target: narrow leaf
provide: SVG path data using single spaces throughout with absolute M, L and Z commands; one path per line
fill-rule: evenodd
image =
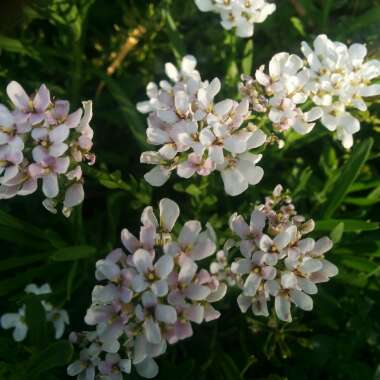
M 78 246 L 73 246 L 57 250 L 49 257 L 54 261 L 71 261 L 86 258 L 93 256 L 96 252 L 96 251 L 95 247 L 90 246 L 86 245 L 80 245 Z
M 325 207 L 323 215 L 326 218 L 331 217 L 342 202 L 351 185 L 354 183 L 369 155 L 373 144 L 373 139 L 370 138 L 360 143 L 354 150 L 350 158 L 344 165 L 332 191 L 329 195 L 329 199 Z

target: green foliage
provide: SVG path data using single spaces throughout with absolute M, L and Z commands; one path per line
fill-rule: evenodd
M 217 15 L 199 12 L 191 0 L 117 0 L 110 2 L 99 0 L 32 0 L 5 2 L 0 13 L 0 101 L 6 103 L 5 86 L 12 79 L 19 81 L 31 93 L 43 80 L 56 96 L 69 99 L 75 109 L 81 100 L 94 99 L 94 117 L 96 165 L 86 170 L 86 197 L 82 208 L 75 211 L 69 220 L 60 215 L 50 215 L 41 205 L 41 194 L 0 202 L 0 300 L 2 312 L 15 312 L 22 303 L 26 303 L 26 319 L 30 327 L 27 339 L 18 345 L 14 342 L 9 331 L 0 330 L 0 380 L 68 380 L 65 367 L 72 358 L 72 346 L 65 340 L 54 341 L 51 323 L 47 322 L 39 296 L 25 296 L 24 287 L 31 282 L 51 284 L 55 300 L 69 311 L 72 331 L 85 329 L 83 317 L 90 302 L 95 262 L 120 244 L 119 232 L 124 226 L 136 233 L 141 209 L 165 196 L 175 200 L 181 205 L 181 220 L 196 219 L 212 223 L 221 245 L 228 236 L 228 219 L 233 210 L 245 214 L 279 183 L 289 189 L 300 212 L 316 221 L 315 237 L 329 234 L 336 244 L 328 258 L 339 266 L 339 275 L 321 289 L 315 300 L 315 309 L 311 313 L 296 312 L 293 324 L 280 323 L 274 318 L 264 319 L 240 314 L 233 292 L 217 306 L 223 316 L 220 320 L 194 328 L 194 338 L 171 347 L 159 361 L 161 371 L 158 379 L 237 380 L 265 379 L 269 380 L 378 379 L 380 375 L 380 205 L 380 101 L 374 98 L 369 112 L 358 113 L 362 126 L 351 152 L 344 151 L 329 132 L 318 124 L 307 137 L 288 132 L 284 149 L 269 146 L 261 161 L 266 173 L 262 183 L 236 198 L 225 196 L 221 179 L 214 176 L 177 181 L 173 178 L 162 188 L 151 188 L 142 178 L 148 167 L 139 163 L 140 152 L 152 148 L 145 140 L 146 118 L 136 111 L 135 104 L 145 98 L 146 83 L 163 79 L 164 62 L 178 62 L 184 54 L 196 55 L 203 78 L 220 77 L 223 83 L 223 96 L 236 98 L 240 73 L 251 73 L 279 51 L 298 52 L 301 40 L 311 41 L 317 34 L 325 33 L 334 40 L 366 43 L 371 57 L 380 57 L 380 5 L 378 0 L 300 0 L 276 2 L 279 9 L 263 23 L 256 25 L 253 39 L 241 40 L 221 28 Z M 136 27 L 143 30 L 127 53 L 123 50 Z M 111 75 L 107 69 L 117 62 Z M 120 62 L 115 59 L 124 53 Z

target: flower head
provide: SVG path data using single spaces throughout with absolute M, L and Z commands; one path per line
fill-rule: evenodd
M 132 365 L 142 377 L 151 378 L 158 374 L 158 366 L 153 359 L 165 352 L 168 344 L 173 344 L 194 334 L 192 323 L 198 324 L 218 318 L 220 314 L 211 304 L 223 298 L 227 287 L 206 270 L 199 268 L 198 262 L 214 253 L 216 248 L 208 233 L 203 231 L 199 221 L 189 221 L 184 224 L 178 236 L 172 231 L 179 216 L 179 206 L 169 199 L 162 199 L 159 204 L 159 214 L 158 218 L 150 205 L 142 212 L 139 239 L 126 229 L 122 231 L 121 238 L 124 249 L 115 249 L 103 260 L 99 260 L 96 265 L 96 278 L 104 283 L 95 286 L 92 295 L 92 303 L 85 317 L 86 323 L 97 327 L 93 335 L 84 334 L 87 338 L 80 342 L 82 367 L 76 361 L 68 367 L 68 374 L 74 376 L 80 374 L 79 368 L 94 369 L 108 380 L 111 373 L 120 378 L 122 372 L 130 373 Z M 95 356 L 87 354 L 96 341 L 98 349 Z
M 46 198 L 43 202 L 44 207 L 55 214 L 58 203 L 63 203 L 63 214 L 69 216 L 71 209 L 82 202 L 84 198 L 82 171 L 83 162 L 94 163 L 95 157 L 91 152 L 93 132 L 89 125 L 92 115 L 92 106 L 90 101 L 83 102 L 84 114 L 82 108 L 70 113 L 70 105 L 68 101 L 62 100 L 52 100 L 49 91 L 45 85 L 41 85 L 40 89 L 32 96 L 28 95 L 18 82 L 12 81 L 7 88 L 8 95 L 14 107 L 13 111 L 0 104 L 0 199 L 6 199 L 19 195 L 27 195 L 36 191 L 38 187 L 38 182 L 42 181 L 42 191 Z
M 196 60 L 191 56 L 187 56 L 182 59 L 181 69 L 177 70 L 172 64 L 166 64 L 166 72 L 173 84 L 166 81 L 161 81 L 159 86 L 149 82 L 147 89 L 148 101 L 138 103 L 137 107 L 140 112 L 149 113 L 148 120 L 147 139 L 150 143 L 161 147 L 156 151 L 150 151 L 142 153 L 140 162 L 155 165 L 153 169 L 145 175 L 145 179 L 153 186 L 162 186 L 170 177 L 172 172 L 176 170 L 178 177 L 189 178 L 195 175 L 207 176 L 216 171 L 220 172 L 224 183 L 225 191 L 230 195 L 238 195 L 245 191 L 249 185 L 256 185 L 263 178 L 263 169 L 255 164 L 261 159 L 261 155 L 250 154 L 251 150 L 258 148 L 265 144 L 267 138 L 264 132 L 247 122 L 250 115 L 248 99 L 238 102 L 228 99 L 215 102 L 215 97 L 219 93 L 221 86 L 219 79 L 215 78 L 211 81 L 202 81 L 199 72 L 195 70 Z
M 291 304 L 306 311 L 313 309 L 313 300 L 310 296 L 318 292 L 316 284 L 327 281 L 338 273 L 338 268 L 323 256 L 333 247 L 330 238 L 323 237 L 316 241 L 311 238 L 304 236 L 315 228 L 312 220 L 305 221 L 305 218 L 297 214 L 290 198 L 282 193 L 282 187 L 277 185 L 271 197 L 267 197 L 265 203 L 260 205 L 253 210 L 249 225 L 241 215 L 233 214 L 230 220 L 230 228 L 239 237 L 238 244 L 242 256 L 234 260 L 229 268 L 225 265 L 226 275 L 230 272 L 236 276 L 236 283 L 242 291 L 237 300 L 240 310 L 245 313 L 250 307 L 255 315 L 269 316 L 268 303 L 273 296 L 275 309 L 278 318 L 284 321 L 291 322 Z
M 221 25 L 227 30 L 236 29 L 236 35 L 243 38 L 247 38 L 252 36 L 254 32 L 254 24 L 264 22 L 268 16 L 274 12 L 276 8 L 275 4 L 269 3 L 265 0 L 195 0 L 195 3 L 201 12 L 207 12 L 211 11 L 215 13 L 219 13 L 221 17 Z

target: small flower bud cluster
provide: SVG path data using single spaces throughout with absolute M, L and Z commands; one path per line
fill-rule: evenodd
M 360 122 L 347 110 L 354 108 L 364 112 L 368 107 L 362 98 L 380 95 L 380 84 L 370 84 L 373 79 L 380 76 L 380 60 L 365 61 L 367 50 L 364 44 L 354 44 L 349 47 L 342 43 L 330 41 L 326 35 L 320 35 L 314 40 L 313 49 L 306 42 L 302 43 L 301 49 L 307 61 L 294 54 L 282 53 L 276 54 L 269 63 L 269 74 L 264 73 L 264 66 L 256 71 L 255 79 L 244 77 L 241 86 L 241 93 L 250 100 L 253 109 L 257 109 L 258 100 L 257 89 L 257 83 L 264 87 L 264 95 L 268 98 L 269 118 L 273 123 L 274 128 L 280 131 L 285 131 L 291 128 L 302 134 L 310 133 L 318 119 L 329 130 L 334 132 L 345 148 L 349 149 L 353 144 L 353 135 L 360 130 Z
M 82 162 L 87 161 L 92 165 L 95 161 L 95 155 L 90 152 L 92 147 L 93 130 L 89 125 L 92 115 L 92 101 L 83 102 L 84 114 L 81 108 L 69 114 L 70 103 L 65 100 L 53 100 L 47 87 L 43 84 L 34 95 L 28 96 L 19 83 L 13 81 L 7 87 L 7 93 L 14 108 L 11 112 L 5 105 L 0 104 L 0 199 L 8 199 L 18 195 L 28 195 L 34 193 L 38 187 L 38 180 L 42 179 L 42 191 L 46 198 L 42 204 L 50 211 L 56 213 L 56 206 L 62 202 L 64 215 L 69 216 L 72 208 L 82 202 L 84 197 L 82 170 Z
M 236 244 L 233 240 L 227 240 L 222 250 L 218 251 L 216 254 L 215 260 L 210 264 L 210 273 L 217 277 L 218 280 L 227 284 L 227 286 L 235 286 L 241 283 L 241 279 L 239 275 L 231 271 L 231 270 L 228 258 L 230 249 Z
M 0 320 L 2 328 L 7 329 L 13 328 L 13 339 L 17 342 L 21 342 L 26 338 L 28 330 L 28 326 L 25 318 L 26 306 L 23 304 L 17 313 L 4 313 Z M 55 331 L 55 339 L 59 339 L 64 335 L 65 325 L 69 325 L 69 317 L 66 310 L 57 308 L 47 301 L 42 300 L 41 303 L 46 313 L 46 320 L 52 323 Z M 25 292 L 29 294 L 42 295 L 51 294 L 51 289 L 49 284 L 45 284 L 39 287 L 35 284 L 30 284 L 25 287 Z
M 162 186 L 169 178 L 172 171 L 176 170 L 178 175 L 183 178 L 189 178 L 195 174 L 207 176 L 215 170 L 220 171 L 223 180 L 226 193 L 233 196 L 240 194 L 246 190 L 249 185 L 254 185 L 261 181 L 264 172 L 262 168 L 255 165 L 261 158 L 262 154 L 251 154 L 250 150 L 260 147 L 266 142 L 267 136 L 252 124 L 242 125 L 249 117 L 249 101 L 245 99 L 239 103 L 228 98 L 215 104 L 214 99 L 220 90 L 221 85 L 219 79 L 215 78 L 210 82 L 201 80 L 199 72 L 195 69 L 197 60 L 191 56 L 184 56 L 179 72 L 172 63 L 167 63 L 165 67 L 167 75 L 174 84 L 162 80 L 158 86 L 154 83 L 149 83 L 147 87 L 147 94 L 150 100 L 138 103 L 137 107 L 140 112 L 149 113 L 148 120 L 147 139 L 149 143 L 161 146 L 160 150 L 144 152 L 141 156 L 141 162 L 155 165 L 155 167 L 145 175 L 145 179 L 153 186 Z
M 92 293 L 92 304 L 85 317 L 86 324 L 96 327 L 96 331 L 72 335 L 72 340 L 78 343 L 81 349 L 80 358 L 68 367 L 68 374 L 79 378 L 93 379 L 96 371 L 102 379 L 122 379 L 122 373 L 130 373 L 133 365 L 140 376 L 151 378 L 157 375 L 158 367 L 154 359 L 166 351 L 168 343 L 173 344 L 193 335 L 192 323 L 198 324 L 216 319 L 221 315 L 211 304 L 225 297 L 227 286 L 206 270 L 199 268 L 197 262 L 214 254 L 216 248 L 207 231 L 203 231 L 200 222 L 194 220 L 186 222 L 176 238 L 172 231 L 180 212 L 177 204 L 169 199 L 161 199 L 159 206 L 159 220 L 155 215 L 151 206 L 144 209 L 141 219 L 142 225 L 138 239 L 126 229 L 122 230 L 121 239 L 126 252 L 121 249 L 114 250 L 103 260 L 98 261 L 96 265 L 96 277 L 103 285 L 96 285 Z
M 211 11 L 220 14 L 221 20 L 221 24 L 225 30 L 230 30 L 236 27 L 236 36 L 244 38 L 251 37 L 254 33 L 254 24 L 264 22 L 268 16 L 276 10 L 275 4 L 269 3 L 265 0 L 195 0 L 195 3 L 202 12 L 207 12 Z
M 290 198 L 282 194 L 282 187 L 277 185 L 272 196 L 267 198 L 265 204 L 261 204 L 253 210 L 248 224 L 241 215 L 233 214 L 230 219 L 230 228 L 240 239 L 237 244 L 243 257 L 236 258 L 230 268 L 231 272 L 240 277 L 239 285 L 242 291 L 238 298 L 238 305 L 244 314 L 250 307 L 254 315 L 269 316 L 268 301 L 274 296 L 275 311 L 279 319 L 288 322 L 292 322 L 291 309 L 291 303 L 306 311 L 313 309 L 313 301 L 310 295 L 316 294 L 318 290 L 316 284 L 326 282 L 338 273 L 337 267 L 323 257 L 332 247 L 332 241 L 327 237 L 323 237 L 316 241 L 311 238 L 304 236 L 314 229 L 314 222 L 298 215 Z

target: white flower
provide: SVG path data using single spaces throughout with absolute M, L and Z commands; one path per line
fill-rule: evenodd
M 247 189 L 249 185 L 255 185 L 260 182 L 263 177 L 264 173 L 263 169 L 255 164 L 262 158 L 262 155 L 256 155 L 249 153 L 245 153 L 235 157 L 231 157 L 221 172 L 225 190 L 227 194 L 234 196 L 241 194 Z
M 248 99 L 244 99 L 239 103 L 230 99 L 215 102 L 215 98 L 221 88 L 220 80 L 216 77 L 211 81 L 202 81 L 199 74 L 195 69 L 196 61 L 194 57 L 186 56 L 183 60 L 179 71 L 171 64 L 166 64 L 166 73 L 174 84 L 164 81 L 160 82 L 160 87 L 152 83 L 148 84 L 147 93 L 150 100 L 136 105 L 139 111 L 148 113 L 147 141 L 152 144 L 162 146 L 156 151 L 143 152 L 140 158 L 140 162 L 155 165 L 144 177 L 152 186 L 162 186 L 170 177 L 172 172 L 176 170 L 178 177 L 189 178 L 195 175 L 207 176 L 216 171 L 221 172 L 226 192 L 230 195 L 237 195 L 247 189 L 248 185 L 256 185 L 261 179 L 264 171 L 253 164 L 262 156 L 257 155 L 249 158 L 249 152 L 265 144 L 267 137 L 264 133 L 251 124 L 245 124 L 250 115 Z M 229 184 L 233 176 L 239 176 L 239 188 L 233 189 Z M 239 173 L 235 170 L 230 170 L 237 165 Z M 255 161 L 250 165 L 247 161 Z
M 19 309 L 18 313 L 10 313 L 2 315 L 1 324 L 4 329 L 14 328 L 13 336 L 16 341 L 20 341 L 25 339 L 28 329 L 25 318 L 25 312 L 26 306 L 24 305 Z M 63 336 L 65 325 L 69 325 L 69 318 L 68 314 L 65 310 L 56 308 L 48 302 L 42 299 L 41 303 L 46 313 L 46 320 L 53 323 L 55 331 L 55 339 L 59 339 Z M 27 294 L 42 295 L 46 295 L 52 293 L 51 287 L 48 283 L 38 286 L 32 282 L 25 287 L 25 291 Z
M 339 42 L 333 42 L 325 35 L 318 35 L 314 41 L 312 49 L 306 42 L 302 43 L 301 49 L 309 65 L 310 81 L 307 85 L 312 101 L 323 109 L 322 124 L 330 130 L 337 132 L 337 137 L 348 150 L 353 144 L 353 135 L 360 130 L 360 122 L 347 111 L 347 109 L 354 108 L 364 112 L 367 108 L 363 98 L 380 95 L 380 85 L 370 83 L 375 78 L 380 76 L 380 61 L 374 60 L 365 62 L 367 50 L 364 44 L 353 44 L 349 46 Z
M 59 339 L 63 336 L 65 328 L 65 325 L 69 325 L 70 323 L 68 314 L 66 310 L 62 309 L 52 308 L 52 310 L 48 311 L 46 316 L 47 320 L 48 321 L 52 322 L 55 330 L 55 339 Z
M 276 8 L 275 4 L 267 3 L 266 0 L 195 0 L 195 3 L 201 12 L 207 12 L 212 11 L 221 15 L 221 24 L 225 29 L 230 30 L 236 27 L 236 35 L 243 38 L 251 37 L 254 32 L 254 24 L 264 22 L 267 17 L 274 12 Z
M 49 284 L 47 283 L 44 284 L 39 287 L 36 284 L 32 283 L 30 284 L 28 284 L 25 288 L 25 292 L 28 293 L 38 295 L 50 294 L 52 291 Z
M 8 313 L 4 314 L 1 318 L 1 324 L 2 328 L 7 329 L 14 328 L 13 334 L 13 338 L 17 343 L 25 339 L 28 331 L 28 327 L 25 321 L 25 305 L 19 309 L 17 313 Z

